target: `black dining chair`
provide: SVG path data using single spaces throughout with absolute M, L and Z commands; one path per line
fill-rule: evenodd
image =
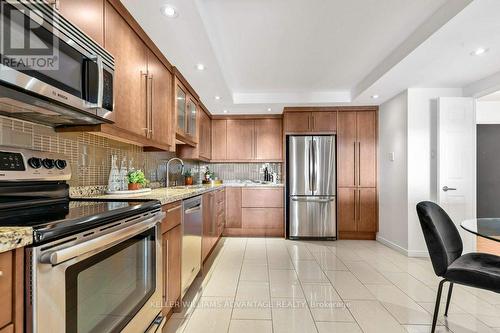
M 442 289 L 445 282 L 450 282 L 445 311 L 445 316 L 447 316 L 452 294 L 454 283 L 487 290 L 500 293 L 500 257 L 494 255 L 483 253 L 469 253 L 462 255 L 463 249 L 463 244 L 459 233 L 454 223 L 445 211 L 438 205 L 432 202 L 427 201 L 418 203 L 416 209 L 434 270 L 436 275 L 444 279 L 440 281 L 438 290 L 434 313 L 431 333 L 435 332 L 441 298 Z

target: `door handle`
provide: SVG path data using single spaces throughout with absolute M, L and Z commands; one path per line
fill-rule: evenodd
M 451 188 L 447 186 L 445 186 L 441 189 L 445 192 L 450 191 L 454 191 L 458 189 L 456 188 Z

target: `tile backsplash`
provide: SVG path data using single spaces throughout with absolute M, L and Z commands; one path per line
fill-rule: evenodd
M 111 155 L 118 155 L 118 162 L 125 158 L 132 161 L 133 168 L 144 170 L 148 179 L 154 182 L 164 180 L 165 170 L 164 161 L 176 155 L 165 152 L 143 152 L 141 147 L 117 141 L 93 134 L 83 132 L 73 133 L 56 133 L 53 128 L 7 117 L 0 117 L 0 145 L 10 146 L 64 154 L 70 163 L 72 170 L 72 178 L 69 183 L 72 186 L 86 186 L 107 185 L 108 177 L 111 166 Z M 192 167 L 197 167 L 197 163 L 192 163 Z M 173 167 L 171 171 L 177 171 Z
M 72 187 L 83 186 L 103 186 L 107 185 L 109 173 L 111 166 L 111 155 L 118 155 L 118 168 L 123 158 L 127 159 L 127 164 L 131 160 L 134 168 L 144 170 L 146 176 L 152 183 L 164 182 L 166 170 L 166 160 L 176 156 L 172 152 L 143 152 L 141 147 L 121 142 L 97 135 L 83 132 L 67 133 L 58 133 L 51 127 L 32 123 L 12 118 L 0 116 L 0 145 L 17 147 L 63 154 L 67 159 L 72 169 L 72 179 L 68 182 Z M 264 180 L 261 171 L 262 163 L 199 163 L 195 161 L 185 161 L 185 168 L 192 169 L 195 181 L 200 183 L 207 166 L 213 171 L 218 178 L 225 180 Z M 184 181 L 180 174 L 180 164 L 172 162 L 170 180 L 180 184 Z M 279 180 L 281 179 L 282 163 L 270 163 L 272 170 L 278 173 Z

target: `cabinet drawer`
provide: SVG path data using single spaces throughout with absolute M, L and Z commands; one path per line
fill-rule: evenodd
M 276 228 L 283 228 L 283 208 L 242 208 L 242 228 L 246 228 L 251 229 L 255 228 L 259 229 Z
M 242 192 L 242 207 L 255 208 L 283 208 L 283 188 L 265 188 L 261 189 L 253 188 L 248 189 L 243 187 Z
M 0 254 L 0 270 L 2 273 L 0 276 L 0 328 L 12 322 L 12 317 L 13 310 L 12 306 L 13 294 L 13 284 L 12 278 L 13 274 L 12 259 L 13 251 L 8 251 Z M 9 333 L 9 330 L 5 331 Z
M 181 224 L 182 218 L 182 204 L 181 200 L 176 202 L 172 203 L 162 206 L 162 211 L 166 212 L 166 215 L 161 224 L 161 233 L 164 233 L 178 225 Z

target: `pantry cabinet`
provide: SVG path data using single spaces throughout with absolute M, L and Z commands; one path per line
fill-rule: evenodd
M 338 221 L 339 237 L 345 239 L 374 239 L 378 228 L 377 177 L 377 116 L 376 111 L 361 111 L 352 110 L 348 111 L 339 111 L 337 129 L 337 167 L 338 199 Z

